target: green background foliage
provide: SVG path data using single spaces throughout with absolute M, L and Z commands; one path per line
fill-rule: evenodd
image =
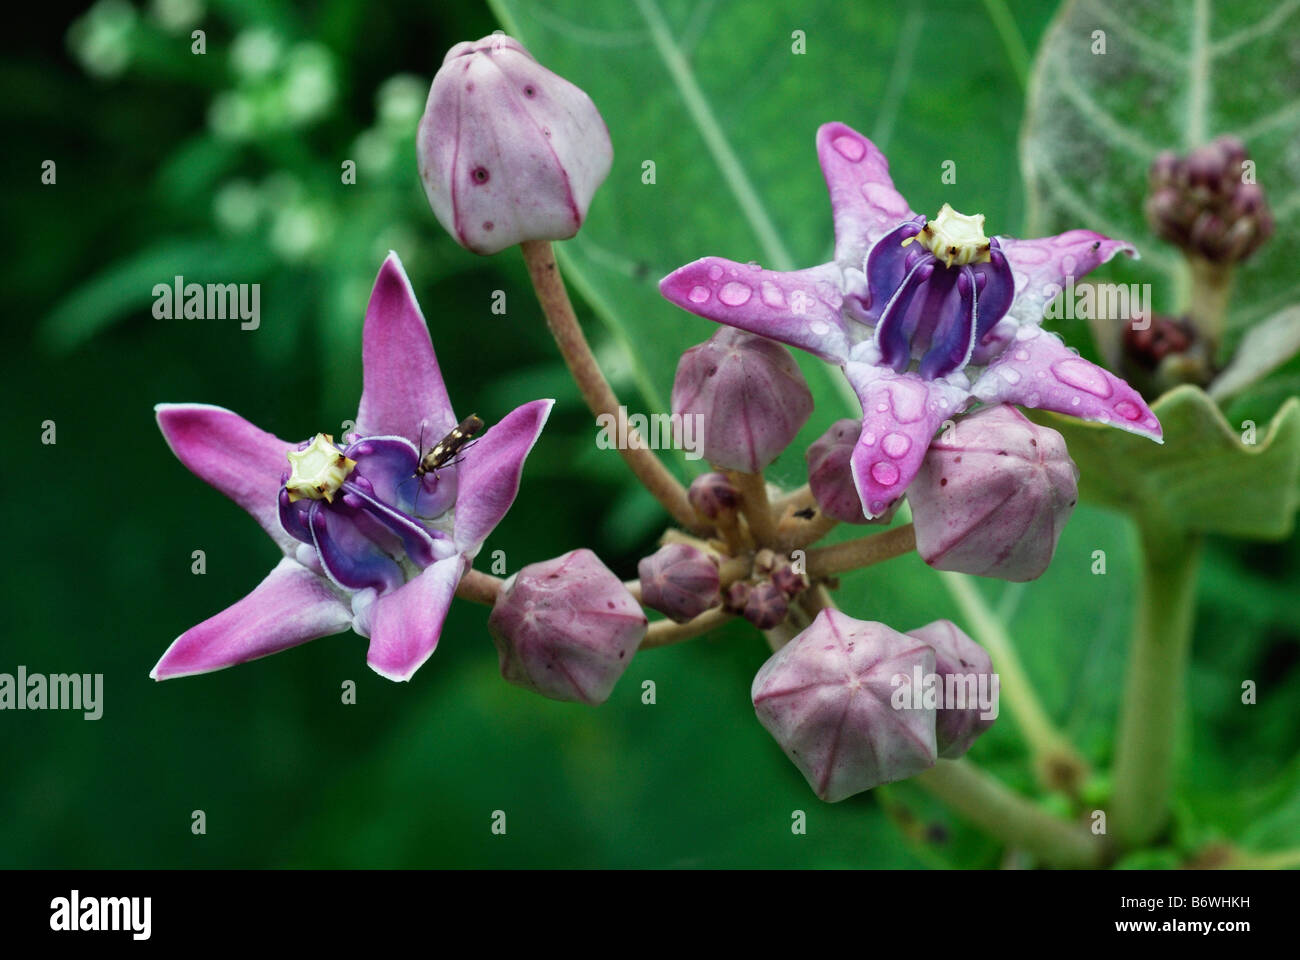
M 140 7 L 108 0 L 87 13 L 51 11 L 0 63 L 9 143 L 2 284 L 13 342 L 2 358 L 13 467 L 4 504 L 6 621 L 0 669 L 105 674 L 104 718 L 49 712 L 0 713 L 0 866 L 992 866 L 1000 852 L 908 783 L 822 805 L 755 720 L 747 691 L 768 650 L 758 634 L 735 626 L 702 640 L 637 656 L 608 703 L 597 710 L 543 700 L 501 681 L 481 606 L 455 604 L 436 653 L 410 684 L 393 685 L 364 666 L 365 641 L 348 633 L 213 675 L 155 684 L 147 672 L 175 635 L 244 595 L 273 564 L 277 551 L 252 521 L 176 463 L 152 423 L 156 401 L 201 401 L 227 406 L 283 437 L 333 429 L 354 414 L 360 386 L 359 330 L 371 281 L 387 249 L 400 252 L 425 310 L 453 400 L 491 419 L 538 395 L 559 399 L 512 513 L 484 547 L 505 550 L 510 570 L 586 544 L 628 578 L 663 526 L 657 504 L 630 482 L 617 456 L 595 448 L 590 420 L 555 354 L 515 253 L 477 259 L 446 239 L 428 210 L 414 170 L 413 131 L 428 83 L 448 46 L 495 29 L 494 11 L 477 5 L 216 2 L 195 7 L 208 52 L 193 56 L 180 0 Z M 715 329 L 661 301 L 654 283 L 671 268 L 705 254 L 803 267 L 829 258 L 831 221 L 812 140 L 819 123 L 841 119 L 878 140 L 914 209 L 981 209 L 995 232 L 1022 233 L 1026 210 L 1017 154 L 1028 62 L 1054 11 L 1036 0 L 865 5 L 818 0 L 785 12 L 763 2 L 501 2 L 496 7 L 543 62 L 590 91 L 609 123 L 616 159 L 582 234 L 563 251 L 585 298 L 581 317 L 630 406 L 662 410 L 678 353 Z M 1271 847 L 1300 845 L 1297 625 L 1293 597 L 1300 556 L 1295 537 L 1271 545 L 1212 539 L 1202 575 L 1174 850 L 1220 838 Z M 1052 569 L 1033 585 L 980 584 L 1011 632 L 1050 713 L 1098 767 L 1108 763 L 1133 601 L 1134 535 L 1122 515 L 1084 502 L 1065 531 Z M 960 611 L 914 555 L 844 577 L 841 598 L 849 613 L 907 629 Z M 262 328 L 244 333 L 234 321 L 155 320 L 149 292 L 178 273 L 193 281 L 262 283 Z M 832 370 L 801 357 L 819 407 L 771 477 L 801 483 L 803 445 L 852 410 Z M 1035 790 L 1010 714 L 976 745 L 972 757 L 1020 789 Z M 740 163 L 762 215 L 742 210 L 715 146 L 721 141 Z M 682 99 L 693 85 L 713 122 L 703 128 Z M 1239 704 L 1243 679 L 1258 681 L 1259 705 Z M 808 811 L 808 835 L 791 835 L 792 811 Z M 492 811 L 507 811 L 508 835 L 490 834 Z M 508 315 L 490 314 L 493 290 L 507 291 Z M 340 184 L 343 160 L 357 160 L 357 185 Z M 57 185 L 39 183 L 44 159 L 57 161 Z M 207 813 L 206 837 L 189 832 L 194 809 Z M 39 443 L 45 419 L 57 422 L 57 445 Z M 1106 551 L 1107 575 L 1091 575 L 1094 550 Z M 190 573 L 194 549 L 206 551 L 207 574 Z M 943 161 L 957 162 L 957 184 L 940 183 Z M 792 31 L 805 31 L 807 54 L 791 54 Z M 357 683 L 357 705 L 339 702 L 346 680 Z M 641 703 L 644 680 L 656 682 L 657 703 Z M 643 161 L 656 161 L 656 184 L 642 183 Z M 1083 327 L 1066 333 L 1089 352 Z

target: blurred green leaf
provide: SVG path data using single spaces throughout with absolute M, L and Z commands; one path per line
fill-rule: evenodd
M 1183 385 L 1163 395 L 1151 407 L 1164 428 L 1164 445 L 1108 427 L 1053 414 L 1038 414 L 1035 418 L 1062 433 L 1081 473 L 1080 492 L 1086 499 L 1149 519 L 1156 517 L 1171 525 L 1193 531 L 1242 537 L 1281 538 L 1291 532 L 1300 492 L 1300 398 L 1288 399 L 1265 430 L 1254 428 L 1254 443 L 1246 443 L 1210 398 L 1199 388 Z
M 1186 283 L 1182 258 L 1151 234 L 1142 211 L 1149 163 L 1162 148 L 1185 152 L 1222 134 L 1241 137 L 1257 162 L 1257 178 L 1278 215 L 1276 235 L 1239 269 L 1228 325 L 1239 329 L 1297 300 L 1300 285 L 1291 263 L 1300 237 L 1300 220 L 1287 215 L 1300 203 L 1297 145 L 1300 141 L 1300 46 L 1294 40 L 1300 25 L 1300 3 L 1273 0 L 1129 0 L 1071 0 L 1063 6 L 1040 45 L 1032 77 L 1021 150 L 1022 167 L 1029 191 L 1030 232 L 1036 235 L 1084 226 L 1136 243 L 1143 261 L 1117 269 L 1153 285 L 1159 310 L 1185 309 Z

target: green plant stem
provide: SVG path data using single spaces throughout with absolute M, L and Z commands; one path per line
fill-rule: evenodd
M 1156 837 L 1166 824 L 1172 783 L 1175 740 L 1184 708 L 1185 676 L 1193 625 L 1195 593 L 1201 546 L 1200 536 L 1147 518 L 1138 522 L 1142 568 L 1139 586 L 1137 612 L 1117 739 L 1110 823 L 1117 839 L 1125 847 L 1142 846 Z
M 738 471 L 728 471 L 728 476 L 737 490 L 740 500 L 739 507 L 748 524 L 751 535 L 759 547 L 772 547 L 777 546 L 776 526 L 766 489 L 766 482 L 761 472 L 754 474 Z
M 1031 752 L 1040 781 L 1050 788 L 1073 793 L 1088 775 L 1088 764 L 1049 718 L 1019 658 L 1005 625 L 989 606 L 969 576 L 951 572 L 939 572 L 941 580 L 958 606 L 972 635 L 989 653 L 999 678 L 999 701 L 1007 705 Z
M 624 410 L 599 367 L 578 322 L 549 241 L 526 241 L 520 245 L 531 280 L 549 327 L 572 376 L 588 406 L 598 419 L 607 416 L 622 427 L 624 420 Z M 635 430 L 626 426 L 626 443 L 620 445 L 619 452 L 636 477 L 670 514 L 678 524 L 689 529 L 698 529 L 700 525 L 683 486 L 651 450 Z
M 1222 338 L 1233 281 L 1234 265 L 1214 263 L 1197 256 L 1189 255 L 1190 285 L 1188 300 L 1186 307 L 1191 320 L 1199 333 L 1209 341 L 1208 359 L 1212 361 Z
M 817 579 L 869 566 L 914 551 L 916 542 L 914 527 L 910 522 L 877 534 L 810 550 L 807 554 L 807 575 Z
M 638 649 L 643 650 L 674 644 L 706 633 L 724 624 L 735 617 L 721 606 L 705 611 L 686 623 L 676 623 L 670 620 L 659 620 L 651 623 Z
M 964 759 L 948 760 L 940 759 L 934 767 L 918 776 L 915 780 L 963 817 L 1009 846 L 1028 851 L 1045 864 L 1060 868 L 1095 868 L 1104 865 L 1109 855 L 1109 849 L 1104 836 L 1093 835 L 1088 827 L 1059 819 L 1009 789 L 995 778 Z

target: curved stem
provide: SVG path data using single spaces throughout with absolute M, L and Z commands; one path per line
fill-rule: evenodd
M 935 767 L 917 776 L 916 781 L 969 821 L 1010 846 L 1028 851 L 1045 864 L 1060 868 L 1096 868 L 1104 865 L 1109 855 L 1109 847 L 1104 836 L 1093 835 L 1088 827 L 1058 819 L 1013 791 L 966 759 L 950 760 L 939 759 Z
M 1008 706 L 1033 756 L 1040 779 L 1050 788 L 1073 793 L 1088 774 L 1088 764 L 1049 717 L 1020 661 L 1005 625 L 989 606 L 971 579 L 963 574 L 940 571 L 940 578 L 961 611 L 967 627 L 972 635 L 989 653 L 999 678 L 999 696 Z
M 915 532 L 912 524 L 908 523 L 874 535 L 811 550 L 807 554 L 807 575 L 814 579 L 833 575 L 872 565 L 910 552 L 915 549 Z
M 740 499 L 739 507 L 747 522 L 751 533 L 758 547 L 771 547 L 777 544 L 776 526 L 767 494 L 765 479 L 761 473 L 754 474 L 737 471 L 728 471 L 728 476 L 738 492 Z
M 674 644 L 700 635 L 718 627 L 733 619 L 735 615 L 720 606 L 706 611 L 686 623 L 679 624 L 667 619 L 651 623 L 638 649 L 643 650 Z
M 637 478 L 673 517 L 678 524 L 694 530 L 700 526 L 685 489 L 633 428 L 625 425 L 625 412 L 600 369 L 577 320 L 549 241 L 525 241 L 520 245 L 531 280 L 551 332 L 586 403 L 597 418 L 611 417 L 627 441 L 618 445 L 620 454 Z
M 1126 846 L 1139 846 L 1154 839 L 1166 824 L 1173 777 L 1175 739 L 1184 708 L 1185 675 L 1194 618 L 1195 592 L 1200 553 L 1200 536 L 1146 519 L 1139 522 L 1142 574 L 1139 586 L 1137 615 L 1117 739 L 1111 820 L 1118 840 Z

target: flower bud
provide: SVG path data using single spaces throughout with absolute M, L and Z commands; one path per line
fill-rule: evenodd
M 643 604 L 660 612 L 679 623 L 687 622 L 719 602 L 719 573 L 717 565 L 704 551 L 685 543 L 671 543 L 640 561 L 638 568 Z
M 649 624 L 640 606 L 620 581 L 589 549 L 579 549 L 554 559 L 524 567 L 503 585 L 487 622 L 498 651 L 502 676 L 508 681 L 556 700 L 578 701 L 592 705 L 604 703 L 644 637 Z
M 562 240 L 574 236 L 585 218 L 592 196 L 609 172 L 613 154 L 605 123 L 587 93 L 538 64 L 517 39 L 495 33 L 475 43 L 458 43 L 446 55 L 432 85 L 417 135 L 418 169 L 430 204 L 441 225 L 465 248 L 485 256 L 527 240 Z
M 851 456 L 862 429 L 861 419 L 846 418 L 838 421 L 807 449 L 805 456 L 811 492 L 823 513 L 839 521 L 854 524 L 880 524 L 890 522 L 897 507 L 897 503 L 876 518 L 868 519 L 862 508 L 861 496 L 853 479 L 851 467 Z
M 679 361 L 671 397 L 672 412 L 682 418 L 678 440 L 685 447 L 693 440 L 706 460 L 718 467 L 755 474 L 767 466 L 786 448 L 812 413 L 813 399 L 802 374 L 788 349 L 776 342 L 725 326 L 703 343 L 687 350 Z
M 785 592 L 770 582 L 762 582 L 752 586 L 748 594 L 742 615 L 755 626 L 762 630 L 771 629 L 784 622 L 788 614 L 788 598 Z
M 1148 222 L 1159 236 L 1212 263 L 1234 263 L 1248 258 L 1274 231 L 1274 222 L 1261 188 L 1247 176 L 1248 151 L 1239 139 L 1225 136 L 1195 149 L 1183 159 L 1166 150 L 1157 156 L 1148 171 L 1149 191 L 1145 206 Z
M 716 520 L 724 514 L 735 510 L 739 500 L 739 494 L 726 475 L 718 472 L 712 472 L 697 477 L 691 484 L 688 490 L 688 500 L 700 516 L 709 520 Z
M 797 596 L 809 587 L 810 581 L 806 575 L 795 572 L 792 566 L 788 564 L 773 571 L 771 581 L 790 598 Z
M 932 647 L 935 653 L 935 674 L 942 682 L 943 700 L 936 712 L 936 743 L 939 758 L 954 759 L 964 755 L 976 739 L 994 723 L 998 708 L 999 683 L 988 654 L 985 650 L 950 621 L 939 620 L 907 633 Z M 947 702 L 950 689 L 959 703 Z
M 881 784 L 912 777 L 936 763 L 935 709 L 926 707 L 915 682 L 917 670 L 923 676 L 934 672 L 935 652 L 928 644 L 897 632 L 882 623 L 858 621 L 836 610 L 823 609 L 810 626 L 779 650 L 759 669 L 750 691 L 758 718 L 824 801 L 835 802 Z
M 743 614 L 747 605 L 753 585 L 746 581 L 736 581 L 731 584 L 723 594 L 723 606 L 730 612 L 737 614 Z
M 1078 473 L 1059 432 L 1032 423 L 1015 407 L 1003 404 L 968 415 L 934 441 L 906 495 L 913 511 L 918 553 L 926 563 L 937 569 L 1019 581 L 1034 580 L 1048 568 L 1060 534 L 1076 503 Z

